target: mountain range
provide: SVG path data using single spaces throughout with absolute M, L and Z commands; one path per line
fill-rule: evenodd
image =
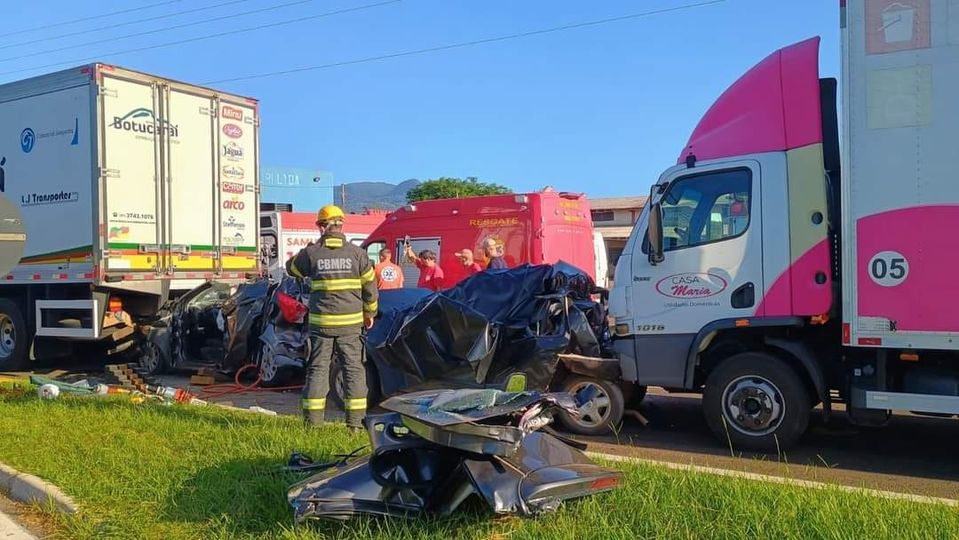
M 340 184 L 334 186 L 334 203 L 341 207 L 347 212 L 360 212 L 367 208 L 374 209 L 383 209 L 391 211 L 406 204 L 406 193 L 421 183 L 416 179 L 410 179 L 398 184 L 393 184 L 385 182 L 363 181 Z

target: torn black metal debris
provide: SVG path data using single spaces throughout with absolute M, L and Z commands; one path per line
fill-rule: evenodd
M 530 515 L 557 510 L 563 501 L 611 490 L 621 484 L 622 472 L 597 465 L 588 459 L 578 446 L 546 431 L 556 409 L 576 412 L 575 400 L 570 394 L 530 392 L 512 393 L 483 389 L 427 391 L 393 397 L 382 404 L 390 412 L 368 416 L 364 422 L 373 448 L 369 455 L 351 458 L 292 486 L 287 494 L 297 522 L 309 519 L 345 520 L 358 515 L 409 517 L 425 513 L 443 515 L 453 513 L 468 499 L 477 498 L 498 514 Z

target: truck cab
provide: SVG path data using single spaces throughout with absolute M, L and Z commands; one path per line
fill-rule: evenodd
M 736 413 L 725 416 L 706 411 L 711 427 L 724 429 L 724 418 L 738 443 L 762 447 L 778 437 L 784 445 L 793 442 L 805 428 L 806 411 L 818 400 L 817 381 L 802 367 L 803 359 L 815 356 L 810 345 L 793 337 L 805 329 L 829 320 L 837 303 L 833 285 L 826 157 L 838 155 L 835 125 L 835 79 L 820 80 L 818 72 L 818 37 L 777 51 L 746 73 L 713 104 L 695 129 L 675 164 L 661 174 L 617 264 L 609 312 L 615 318 L 616 348 L 625 380 L 683 391 L 706 391 L 705 401 L 720 400 Z M 791 414 L 799 407 L 804 414 Z
M 841 1 L 842 124 L 837 114 L 837 80 L 818 77 L 818 37 L 785 47 L 754 66 L 719 97 L 698 124 L 674 165 L 662 174 L 617 266 L 610 302 L 622 372 L 628 382 L 703 393 L 705 421 L 722 442 L 749 449 L 781 450 L 796 442 L 805 431 L 812 408 L 821 403 L 821 414 L 829 420 L 834 402 L 842 402 L 849 421 L 861 425 L 880 425 L 896 411 L 939 416 L 959 416 L 959 324 L 951 271 L 955 258 L 954 228 L 959 222 L 959 193 L 950 146 L 956 137 L 959 49 L 946 31 L 953 15 L 942 2 L 922 11 L 899 3 Z

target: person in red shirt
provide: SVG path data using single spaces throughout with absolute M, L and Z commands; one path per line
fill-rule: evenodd
M 384 248 L 379 253 L 379 263 L 374 266 L 377 283 L 377 288 L 381 290 L 398 289 L 403 287 L 404 283 L 404 276 L 401 268 L 392 262 L 392 251 L 388 248 Z
M 453 254 L 458 258 L 465 268 L 467 277 L 471 276 L 482 271 L 483 269 L 479 263 L 475 262 L 473 252 L 469 249 L 464 249 Z
M 424 250 L 415 256 L 411 246 L 407 245 L 405 254 L 408 260 L 413 259 L 419 271 L 418 287 L 428 289 L 435 292 L 444 288 L 444 281 L 445 279 L 443 271 L 437 263 L 437 258 L 435 253 L 430 250 Z

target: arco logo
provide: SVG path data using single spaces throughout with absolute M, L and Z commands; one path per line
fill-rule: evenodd
M 230 210 L 241 211 L 245 209 L 245 202 L 233 198 L 230 200 L 226 200 L 222 202 L 222 208 L 225 210 Z

